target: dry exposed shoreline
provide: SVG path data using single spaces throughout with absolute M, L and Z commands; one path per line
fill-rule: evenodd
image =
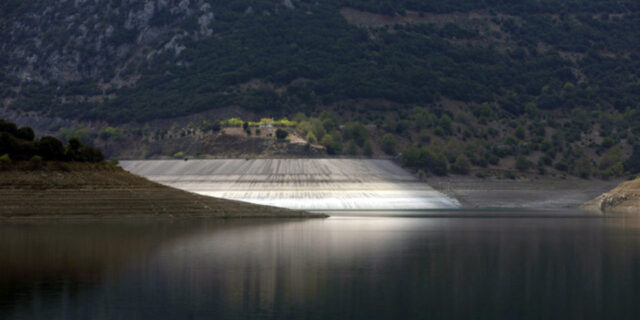
M 475 177 L 459 176 L 451 176 L 449 177 L 432 177 L 426 178 L 426 182 L 436 189 L 456 198 L 466 208 L 511 208 L 534 209 L 578 209 L 586 202 L 613 188 L 623 181 L 622 179 L 603 180 L 593 179 L 583 179 L 575 177 L 559 178 L 561 177 L 538 176 L 516 179 L 505 179 L 489 178 L 483 179 Z
M 100 170 L 73 167 L 68 172 L 52 170 L 26 171 L 17 170 L 0 172 L 0 221 L 77 219 L 82 220 L 136 219 L 213 218 L 297 218 L 328 217 L 323 214 L 265 206 L 203 196 L 165 186 L 119 169 Z M 490 178 L 486 179 L 463 176 L 431 177 L 425 179 L 431 187 L 457 199 L 466 208 L 505 208 L 544 209 L 579 208 L 585 203 L 616 187 L 622 180 L 588 180 L 570 177 L 565 178 L 551 177 L 533 177 L 515 180 Z
M 75 167 L 69 172 L 40 170 L 36 171 L 26 171 L 14 170 L 0 172 L 0 221 L 15 220 L 73 219 L 168 218 L 204 217 L 209 218 L 296 218 L 327 217 L 322 214 L 264 206 L 202 196 L 158 184 L 120 169 L 98 170 Z
M 624 182 L 612 190 L 602 194 L 588 202 L 585 203 L 581 208 L 588 211 L 599 213 L 611 213 L 632 214 L 636 214 L 640 213 L 640 178 L 634 180 Z

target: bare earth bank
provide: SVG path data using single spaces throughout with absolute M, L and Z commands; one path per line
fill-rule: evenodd
M 0 173 L 0 220 L 28 218 L 82 218 L 157 217 L 162 218 L 185 217 L 243 218 L 291 218 L 326 217 L 321 214 L 250 204 L 242 202 L 202 196 L 161 185 L 122 170 L 74 170 L 69 172 L 51 171 L 4 171 Z
M 449 177 L 432 177 L 426 178 L 426 182 L 434 188 L 456 198 L 465 208 L 509 208 L 542 209 L 579 208 L 582 204 L 607 191 L 619 184 L 623 180 L 615 179 L 606 181 L 594 179 L 589 180 L 572 177 L 564 179 L 556 177 L 543 177 L 523 178 L 514 180 L 491 178 L 482 179 L 475 177 L 451 176 Z
M 594 212 L 605 213 L 630 213 L 635 214 L 640 213 L 640 177 L 634 180 L 623 182 L 612 190 L 602 194 L 596 197 L 582 206 L 582 209 Z

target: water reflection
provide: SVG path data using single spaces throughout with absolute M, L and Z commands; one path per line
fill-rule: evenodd
M 0 318 L 95 319 L 303 318 L 314 319 L 341 318 L 507 318 L 511 319 L 570 318 L 637 318 L 640 309 L 636 302 L 640 297 L 640 226 L 638 219 L 548 218 L 423 218 L 359 218 L 299 221 L 206 221 L 124 224 L 41 224 L 0 226 Z

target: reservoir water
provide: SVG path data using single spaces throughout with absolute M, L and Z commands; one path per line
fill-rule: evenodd
M 367 216 L 346 216 L 315 220 L 196 220 L 108 222 L 0 223 L 0 319 L 435 319 L 639 319 L 640 309 L 640 219 L 633 217 L 604 218 L 575 212 L 553 212 L 455 212 L 421 214 L 419 218 Z

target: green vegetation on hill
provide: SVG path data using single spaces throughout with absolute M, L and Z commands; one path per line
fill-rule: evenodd
M 242 126 L 247 133 L 266 123 L 261 117 L 290 117 L 279 124 L 295 131 L 310 144 L 322 144 L 331 155 L 400 156 L 406 165 L 432 174 L 471 174 L 495 169 L 526 173 L 611 177 L 640 171 L 640 11 L 640 3 L 631 0 L 509 1 L 363 0 L 295 1 L 290 2 L 258 0 L 208 1 L 178 5 L 179 1 L 167 0 L 147 11 L 148 3 L 108 2 L 84 3 L 80 5 L 49 4 L 39 1 L 7 1 L 0 5 L 0 32 L 7 40 L 0 52 L 0 99 L 10 110 L 109 123 L 99 131 L 82 126 L 61 129 L 58 134 L 67 140 L 75 136 L 85 142 L 99 141 L 109 148 L 123 141 L 165 141 L 175 136 L 199 138 L 198 132 L 218 132 L 222 126 Z M 199 124 L 160 129 L 137 124 L 160 118 L 170 119 L 233 106 L 254 117 L 207 120 Z M 90 29 L 81 22 L 65 22 L 60 19 L 95 19 Z M 210 10 L 215 16 L 209 25 L 202 24 Z M 48 37 L 48 41 L 31 41 L 33 35 Z M 59 71 L 60 64 L 72 70 Z
M 135 85 L 106 90 L 98 88 L 98 80 L 41 85 L 34 82 L 23 82 L 19 94 L 9 90 L 11 81 L 2 81 L 5 94 L 17 97 L 14 108 L 52 112 L 63 117 L 106 120 L 113 122 L 141 121 L 156 118 L 168 118 L 231 105 L 239 105 L 250 111 L 274 114 L 290 114 L 296 111 L 316 112 L 319 107 L 330 104 L 346 104 L 353 99 L 383 99 L 397 103 L 409 109 L 416 105 L 430 105 L 444 98 L 463 101 L 472 105 L 488 102 L 499 111 L 515 116 L 523 115 L 527 104 L 534 103 L 542 110 L 569 110 L 578 107 L 588 110 L 637 108 L 640 95 L 638 47 L 640 43 L 640 8 L 637 2 L 593 0 L 557 2 L 523 1 L 378 1 L 336 0 L 319 3 L 308 1 L 295 1 L 293 10 L 270 1 L 239 0 L 235 1 L 208 1 L 215 13 L 215 37 L 186 36 L 181 43 L 185 48 L 179 55 L 171 51 L 159 51 L 166 43 L 152 43 L 143 47 L 154 54 L 128 64 L 120 74 L 141 75 Z M 442 24 L 426 19 L 421 23 L 396 23 L 361 27 L 350 24 L 339 12 L 344 6 L 401 17 L 411 10 L 426 14 L 479 12 L 480 18 Z M 188 34 L 199 28 L 195 15 L 183 21 L 165 9 L 157 9 L 150 24 L 164 23 Z M 7 4 L 6 17 L 17 19 L 41 6 L 33 1 Z M 114 93 L 115 97 L 102 103 L 85 101 L 60 103 L 61 96 L 93 95 Z M 373 104 L 362 106 L 373 113 L 386 106 Z M 133 38 L 124 41 L 135 41 L 133 30 L 123 30 Z M 113 72 L 114 65 L 103 70 L 107 74 Z M 128 12 L 122 9 L 120 14 L 124 20 Z M 86 55 L 101 54 L 87 49 Z M 250 81 L 257 82 L 256 86 L 245 86 Z

